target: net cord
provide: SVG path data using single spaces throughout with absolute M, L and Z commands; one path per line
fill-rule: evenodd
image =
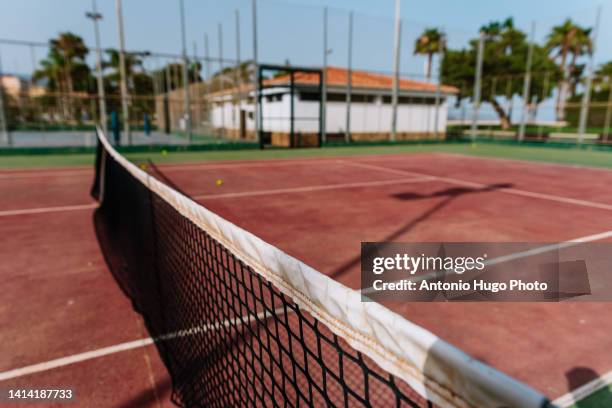
M 193 223 L 204 230 L 264 278 L 270 281 L 285 295 L 291 298 L 302 309 L 308 312 L 328 327 L 335 334 L 343 338 L 355 349 L 371 358 L 382 368 L 407 383 L 420 394 L 437 405 L 445 407 L 551 407 L 545 396 L 528 386 L 475 359 L 426 330 L 377 303 L 361 301 L 361 294 L 328 277 L 214 213 L 180 193 L 167 186 L 133 164 L 115 150 L 100 128 L 97 128 L 98 139 L 107 153 L 133 176 Z

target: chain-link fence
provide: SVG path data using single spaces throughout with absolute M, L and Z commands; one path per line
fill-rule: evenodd
M 0 60 L 21 61 L 13 69 L 0 66 L 0 132 L 4 146 L 92 145 L 94 125 L 103 124 L 117 144 L 257 143 L 263 132 L 270 127 L 282 132 L 290 128 L 299 133 L 313 133 L 314 119 L 321 120 L 324 143 L 440 139 L 459 135 L 525 140 L 608 143 L 612 110 L 611 66 L 594 62 L 597 38 L 597 9 L 576 10 L 568 23 L 567 16 L 549 16 L 532 22 L 507 20 L 485 23 L 480 32 L 436 25 L 436 21 L 420 22 L 272 0 L 231 0 L 223 4 L 185 2 L 186 39 L 177 53 L 141 50 L 100 49 L 101 62 L 98 68 L 97 47 L 63 33 L 47 43 L 0 39 Z M 284 66 L 315 68 L 323 73 L 322 95 L 308 74 L 297 75 L 292 81 L 282 70 L 262 78 L 265 88 L 257 89 L 257 66 L 263 63 Z M 564 46 L 562 33 L 573 32 L 574 43 Z M 164 29 L 180 30 L 180 20 Z M 125 22 L 135 17 L 127 11 Z M 87 15 L 97 24 L 96 14 Z M 265 110 L 267 120 L 259 120 Z

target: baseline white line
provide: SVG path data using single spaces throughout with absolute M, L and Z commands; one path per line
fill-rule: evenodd
M 612 169 L 604 167 L 597 167 L 579 164 L 563 163 L 540 161 L 525 159 L 516 159 L 497 157 L 479 156 L 460 153 L 446 152 L 431 152 L 432 154 L 460 158 L 469 158 L 483 160 L 500 161 L 521 164 L 534 164 L 540 166 L 554 167 L 571 168 L 575 168 L 579 169 L 601 171 L 609 173 L 612 172 Z
M 67 206 L 48 207 L 32 208 L 28 209 L 10 210 L 0 211 L 0 217 L 33 214 L 50 213 L 54 212 L 75 211 L 97 208 L 98 204 L 96 203 L 90 203 L 92 204 L 87 204 Z
M 368 154 L 345 156 L 332 156 L 301 158 L 260 159 L 250 160 L 222 160 L 205 163 L 199 163 L 195 162 L 180 164 L 174 163 L 155 163 L 165 172 L 217 169 L 248 168 L 253 167 L 280 167 L 296 165 L 335 164 L 347 159 L 368 160 L 372 161 L 389 158 L 404 159 L 407 154 L 413 154 L 409 152 L 406 153 Z M 424 152 L 418 152 L 417 154 Z
M 91 170 L 60 171 L 53 172 L 42 168 L 40 172 L 32 173 L 29 172 L 25 173 L 0 173 L 0 180 L 9 180 L 18 179 L 37 178 L 62 177 L 82 177 L 84 176 L 93 177 L 93 171 Z
M 314 164 L 314 160 L 306 161 L 301 160 L 287 161 L 279 161 L 277 162 L 273 161 L 262 160 L 254 162 L 248 162 L 230 163 L 224 162 L 216 164 L 211 163 L 180 165 L 173 166 L 169 165 L 159 164 L 159 167 L 163 172 L 168 173 L 198 170 L 204 171 L 209 170 L 231 169 L 238 168 L 259 168 L 257 167 L 270 168 L 301 165 L 309 164 L 308 165 Z M 334 159 L 322 159 L 320 160 L 316 160 L 316 163 L 326 162 L 333 163 L 337 161 Z
M 7 380 L 57 368 L 113 354 L 147 346 L 157 342 L 165 341 L 207 332 L 211 330 L 219 330 L 225 327 L 229 327 L 253 322 L 271 317 L 285 312 L 285 307 L 279 307 L 272 313 L 265 311 L 257 313 L 255 316 L 250 315 L 238 317 L 178 331 L 160 336 L 154 339 L 150 337 L 136 340 L 94 350 L 47 361 L 2 372 L 0 372 L 0 382 Z M 290 309 L 287 313 L 294 313 Z
M 605 387 L 606 387 L 612 384 L 612 371 L 604 375 L 591 381 L 564 395 L 554 400 L 552 404 L 560 408 L 566 408 L 571 406 L 593 394 Z
M 282 194 L 287 193 L 308 192 L 329 190 L 342 189 L 365 187 L 374 187 L 412 183 L 417 183 L 434 180 L 432 177 L 421 177 L 417 178 L 364 182 L 346 183 L 312 186 L 263 190 L 258 190 L 232 193 L 210 194 L 195 195 L 191 198 L 198 199 L 213 199 L 232 198 Z
M 546 200 L 600 209 L 612 211 L 612 204 L 607 204 L 572 198 L 542 193 L 533 192 L 514 188 L 501 188 L 494 191 L 497 192 Z M 416 177 L 431 177 L 436 180 L 452 184 L 478 188 L 487 188 L 486 184 L 453 178 L 432 175 L 423 173 L 394 169 L 389 169 L 384 167 L 368 164 L 344 161 L 344 163 L 351 166 L 361 167 L 396 174 L 410 175 Z
M 11 370 L 0 373 L 0 381 L 3 381 L 32 374 L 92 359 L 149 345 L 154 343 L 153 339 L 149 338 L 144 338 L 103 348 L 52 360 Z

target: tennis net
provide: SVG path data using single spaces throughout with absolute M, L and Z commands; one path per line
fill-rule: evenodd
M 148 330 L 172 379 L 173 387 L 172 400 L 180 406 L 364 406 L 543 407 L 548 403 L 546 398 L 531 388 L 475 360 L 427 331 L 376 303 L 362 302 L 360 294 L 331 279 L 206 209 L 132 163 L 115 151 L 99 129 L 96 171 L 92 194 L 101 203 L 94 216 L 96 232 L 109 269 L 144 320 Z

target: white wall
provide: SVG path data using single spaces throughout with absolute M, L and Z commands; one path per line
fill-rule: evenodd
M 351 107 L 351 131 L 357 133 L 391 132 L 392 107 L 390 103 L 384 104 L 379 96 L 374 102 L 352 102 Z M 431 105 L 398 104 L 397 132 L 433 132 L 435 125 L 436 106 Z M 281 101 L 267 102 L 264 97 L 262 102 L 263 130 L 268 131 L 289 132 L 290 128 L 289 118 L 290 114 L 290 94 L 284 94 Z M 295 94 L 295 114 L 294 131 L 299 132 L 318 132 L 319 103 L 315 101 L 302 101 Z M 215 105 L 212 112 L 212 122 L 214 127 L 221 127 L 224 119 L 224 127 L 231 129 L 239 129 L 239 107 L 227 101 L 223 106 Z M 341 133 L 345 132 L 346 114 L 346 102 L 327 102 L 326 133 Z M 443 132 L 446 128 L 448 107 L 446 102 L 439 106 L 438 131 Z M 242 109 L 248 112 L 253 112 L 253 105 L 243 102 Z M 254 120 L 247 117 L 247 130 L 254 130 Z M 232 120 L 232 111 L 235 112 L 235 121 Z

